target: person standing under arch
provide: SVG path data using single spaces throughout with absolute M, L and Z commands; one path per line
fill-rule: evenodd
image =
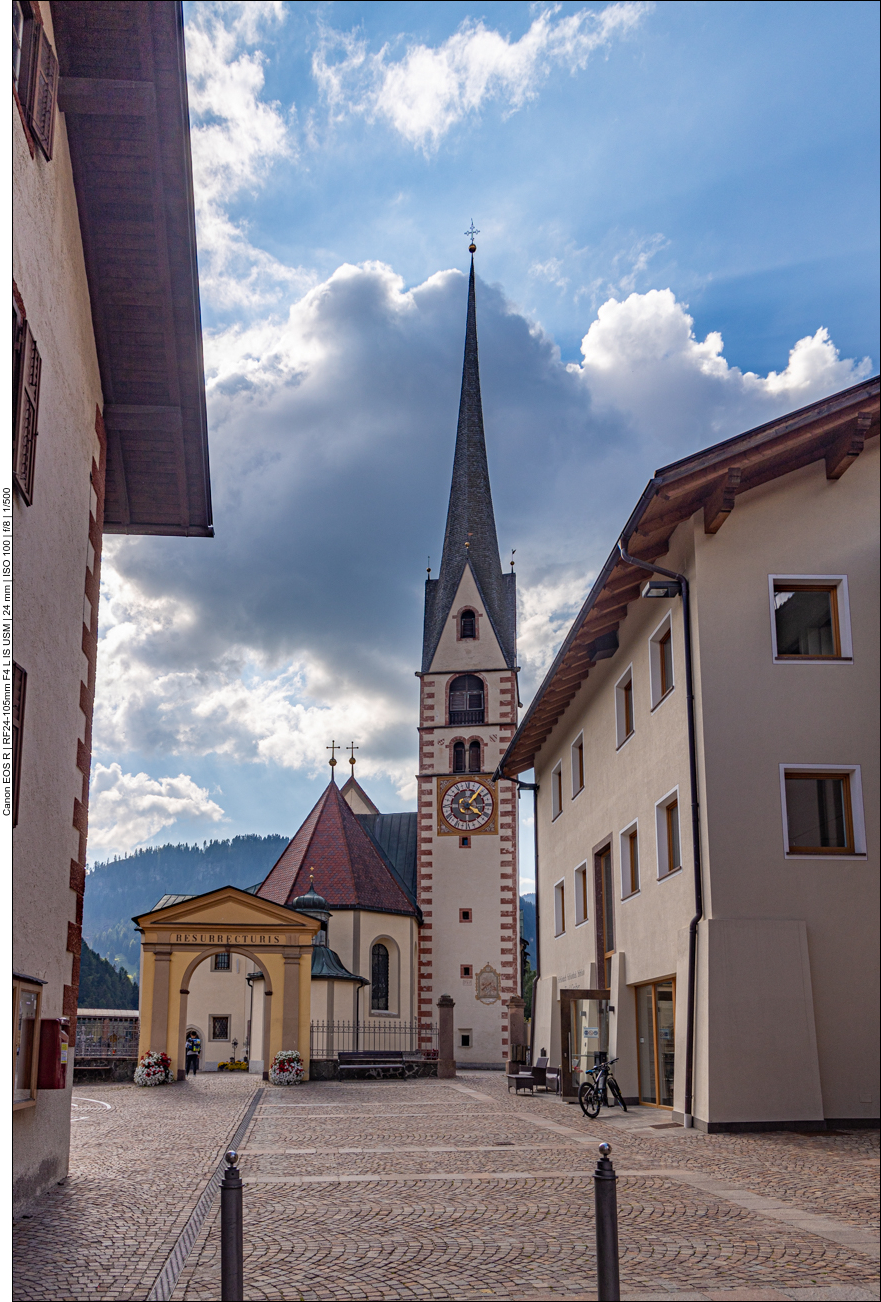
M 192 1069 L 194 1077 L 198 1074 L 199 1065 L 202 1046 L 201 1043 L 201 1038 L 195 1030 L 191 1029 L 187 1031 L 186 1042 L 186 1051 L 185 1055 L 186 1065 L 186 1076 L 188 1077 Z

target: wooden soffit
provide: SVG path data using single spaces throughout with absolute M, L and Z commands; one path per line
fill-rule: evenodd
M 104 527 L 110 533 L 213 536 L 182 7 L 176 0 L 119 3 L 114 0 L 53 0 L 52 10 L 60 72 L 58 104 L 65 117 L 79 212 L 103 395 L 108 448 Z

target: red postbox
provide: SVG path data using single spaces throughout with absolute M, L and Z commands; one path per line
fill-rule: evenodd
M 69 1042 L 66 1029 L 61 1019 L 42 1019 L 40 1026 L 39 1062 L 37 1086 L 38 1090 L 64 1089 L 66 1085 L 66 1074 Z

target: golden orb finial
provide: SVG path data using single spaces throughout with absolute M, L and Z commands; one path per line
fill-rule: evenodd
M 481 232 L 474 226 L 473 218 L 472 217 L 471 227 L 463 233 L 470 238 L 469 248 L 469 252 L 473 254 L 476 250 L 475 236 Z

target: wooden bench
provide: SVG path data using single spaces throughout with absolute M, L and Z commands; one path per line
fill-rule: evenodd
M 383 1077 L 402 1078 L 413 1073 L 417 1065 L 406 1062 L 402 1051 L 382 1051 L 367 1050 L 354 1052 L 338 1052 L 338 1068 L 341 1079 L 353 1075 L 357 1072 L 366 1074 L 368 1079 L 378 1079 Z

